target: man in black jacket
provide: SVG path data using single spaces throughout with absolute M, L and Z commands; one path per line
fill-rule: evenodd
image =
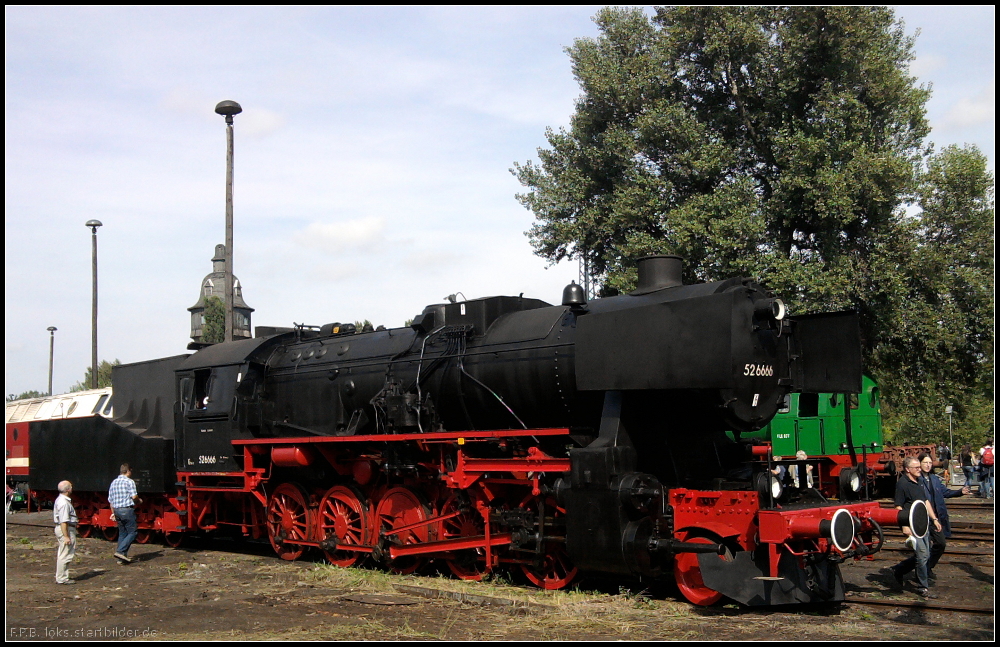
M 898 481 L 894 501 L 897 510 L 909 509 L 915 501 L 925 501 L 934 530 L 941 533 L 942 527 L 933 506 L 928 500 L 927 491 L 921 482 L 921 463 L 916 457 L 908 456 L 903 460 L 904 474 Z M 909 572 L 915 569 L 917 578 L 917 594 L 925 598 L 936 598 L 937 596 L 929 591 L 928 564 L 930 553 L 930 531 L 921 538 L 914 538 L 914 556 L 908 558 L 896 566 L 889 569 L 889 573 L 898 584 L 902 584 Z M 902 530 L 908 538 L 913 536 L 912 530 L 905 525 Z

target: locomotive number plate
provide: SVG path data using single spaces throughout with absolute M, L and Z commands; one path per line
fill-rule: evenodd
M 773 368 L 771 365 L 759 364 L 751 364 L 749 363 L 745 365 L 743 374 L 746 376 L 773 376 Z

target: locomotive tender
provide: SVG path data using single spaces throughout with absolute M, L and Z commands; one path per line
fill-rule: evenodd
M 673 576 L 689 601 L 708 605 L 726 596 L 751 606 L 844 599 L 839 561 L 870 555 L 881 547 L 880 523 L 907 522 L 922 534 L 927 515 L 918 506 L 902 516 L 871 501 L 833 504 L 817 493 L 787 500 L 776 488 L 768 446 L 738 439 L 770 421 L 788 392 L 859 392 L 861 384 L 859 333 L 853 313 L 790 318 L 773 294 L 747 278 L 684 286 L 679 256 L 654 256 L 639 260 L 639 288 L 630 294 L 586 301 L 579 285 L 567 286 L 560 306 L 525 297 L 495 297 L 427 306 L 408 328 L 357 331 L 351 323 L 278 330 L 250 339 L 213 345 L 192 354 L 114 368 L 115 422 L 94 417 L 89 428 L 45 423 L 31 429 L 31 488 L 52 491 L 60 478 L 73 480 L 82 533 L 114 530 L 103 492 L 123 460 L 131 463 L 147 502 L 138 509 L 142 541 L 161 531 L 172 545 L 192 531 L 229 532 L 268 538 L 280 557 L 291 560 L 317 548 L 333 564 L 349 566 L 371 559 L 404 574 L 434 560 L 461 578 L 477 580 L 499 567 L 520 571 L 538 587 L 564 588 L 581 572 L 653 579 Z

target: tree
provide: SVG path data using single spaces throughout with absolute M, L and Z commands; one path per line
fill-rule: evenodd
M 98 365 L 98 388 L 112 387 L 112 368 L 121 364 L 120 360 L 116 359 L 110 363 L 106 360 L 102 360 Z M 70 392 L 76 392 L 92 389 L 92 367 L 88 366 L 86 369 L 84 378 L 82 381 L 75 384 L 70 388 Z
M 537 253 L 555 262 L 565 257 L 584 257 L 607 289 L 630 290 L 635 281 L 634 259 L 648 253 L 673 252 L 686 257 L 688 279 L 710 280 L 742 274 L 758 277 L 797 302 L 800 311 L 852 306 L 855 273 L 866 270 L 861 258 L 895 227 L 899 196 L 912 189 L 920 143 L 927 131 L 923 106 L 929 95 L 906 72 L 913 45 L 889 9 L 857 7 L 680 7 L 659 9 L 652 20 L 637 9 L 603 9 L 595 19 L 602 31 L 598 39 L 578 39 L 568 51 L 583 92 L 569 130 L 546 131 L 551 150 L 539 150 L 541 164 L 515 164 L 514 172 L 529 192 L 518 197 L 539 219 L 528 233 Z
M 13 394 L 9 394 L 6 399 L 6 402 L 12 402 L 17 400 L 39 398 L 47 396 L 47 393 L 43 393 L 35 390 L 29 390 L 17 395 Z
M 893 411 L 909 411 L 905 427 L 914 432 L 916 404 L 926 414 L 954 396 L 992 406 L 992 390 L 983 391 L 984 356 L 992 357 L 992 265 L 982 270 L 983 252 L 994 248 L 980 233 L 986 221 L 992 237 L 992 203 L 974 218 L 979 255 L 972 263 L 972 248 L 957 246 L 953 229 L 971 224 L 952 220 L 982 184 L 970 156 L 953 151 L 933 159 L 922 174 L 928 128 L 924 113 L 929 91 L 908 74 L 914 41 L 886 7 L 661 7 L 651 19 L 639 9 L 604 8 L 595 18 L 601 35 L 577 40 L 567 51 L 582 91 L 568 129 L 546 130 L 549 148 L 538 149 L 539 162 L 515 163 L 512 171 L 527 191 L 517 197 L 537 218 L 527 233 L 536 253 L 554 262 L 566 258 L 584 258 L 605 295 L 634 288 L 636 258 L 652 253 L 676 253 L 686 258 L 685 279 L 711 281 L 742 274 L 762 281 L 784 298 L 794 315 L 852 308 L 860 313 L 865 367 L 884 385 L 883 395 Z M 908 217 L 904 205 L 915 198 L 927 215 Z M 935 371 L 926 367 L 956 352 Z
M 874 361 L 881 369 L 883 387 L 894 394 L 886 415 L 888 429 L 903 438 L 924 441 L 948 437 L 948 420 L 943 411 L 948 404 L 955 406 L 956 440 L 980 443 L 993 435 L 994 264 L 994 177 L 987 169 L 987 159 L 978 148 L 951 146 L 930 157 L 916 194 L 920 211 L 911 221 L 913 236 L 906 258 L 899 260 L 907 273 L 900 295 L 904 305 L 898 309 L 882 344 L 874 350 Z
M 220 343 L 224 341 L 225 337 L 225 306 L 224 302 L 221 298 L 214 296 L 208 296 L 205 301 L 205 309 L 203 314 L 204 320 L 202 330 L 202 337 L 201 341 L 204 343 Z

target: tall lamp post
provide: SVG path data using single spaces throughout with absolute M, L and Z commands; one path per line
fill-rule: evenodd
M 945 411 L 949 418 L 949 432 L 950 442 L 949 447 L 952 457 L 954 454 L 953 429 L 952 425 L 952 421 L 953 409 L 952 405 L 947 405 Z
M 92 232 L 92 295 L 92 380 L 91 389 L 98 389 L 98 369 L 97 330 L 98 296 L 97 251 L 97 229 L 102 226 L 102 221 L 93 219 L 86 222 L 85 226 L 91 228 Z
M 233 259 L 233 163 L 234 151 L 233 128 L 233 116 L 242 112 L 241 106 L 236 101 L 226 100 L 218 103 L 215 109 L 216 113 L 224 116 L 227 127 L 227 164 L 226 187 L 226 229 L 225 252 L 225 325 L 224 341 L 234 341 L 234 327 L 233 304 L 234 300 Z
M 49 363 L 48 386 L 48 395 L 51 396 L 52 394 L 53 367 L 54 347 L 54 333 L 58 328 L 51 326 L 46 329 L 50 332 L 50 352 Z

